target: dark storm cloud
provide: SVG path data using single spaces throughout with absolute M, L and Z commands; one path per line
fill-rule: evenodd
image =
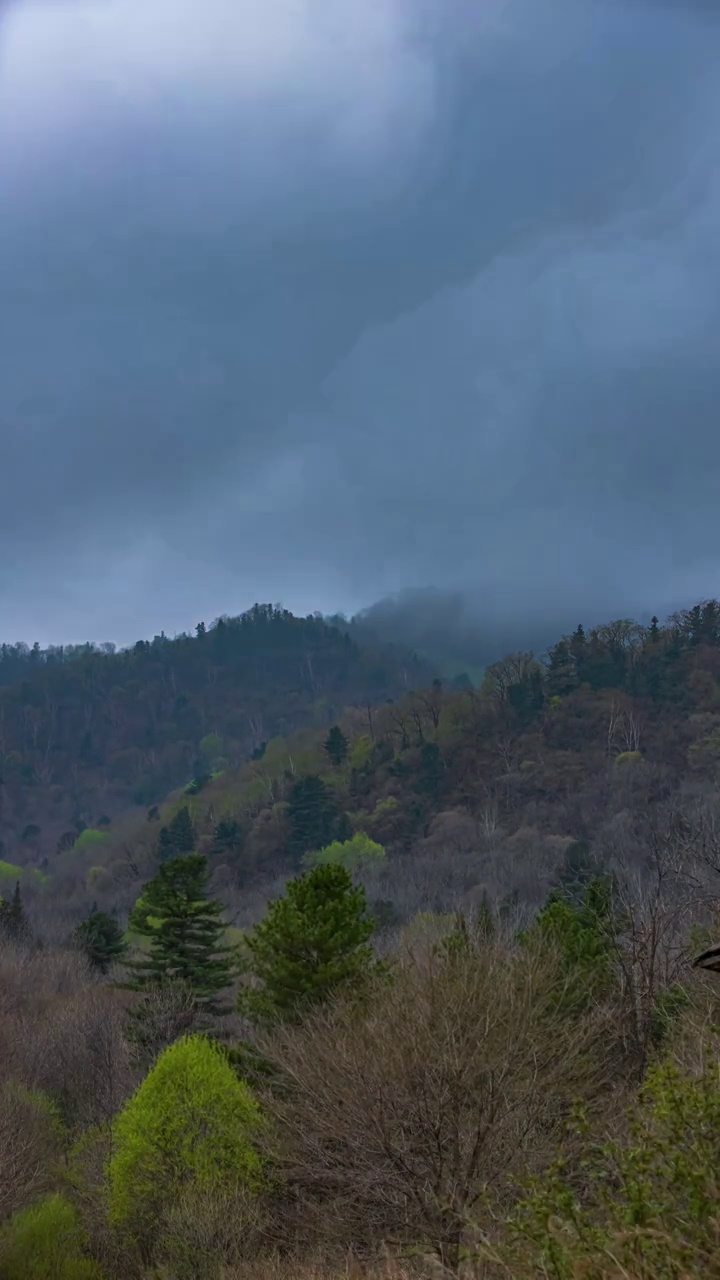
M 495 613 L 563 606 L 622 609 L 720 591 L 716 561 L 720 310 L 720 26 L 708 6 L 645 0 L 363 0 L 207 1 L 201 13 L 185 0 L 83 2 L 10 8 L 0 35 L 0 257 L 2 630 L 6 636 L 129 638 L 274 597 L 296 608 L 351 609 L 384 592 L 429 582 L 472 588 Z

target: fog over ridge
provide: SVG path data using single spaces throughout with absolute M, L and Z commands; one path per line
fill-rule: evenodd
M 720 24 L 711 6 L 658 0 L 381 0 L 207 1 L 201 13 L 184 0 L 58 0 L 53 4 L 20 0 L 6 8 L 0 29 L 0 325 L 3 393 L 0 412 L 0 622 L 4 639 L 129 641 L 273 598 L 298 611 L 353 612 L 388 592 L 431 583 L 465 592 L 494 618 L 530 612 L 603 614 L 662 607 L 720 591 L 717 566 L 719 265 L 720 185 Z

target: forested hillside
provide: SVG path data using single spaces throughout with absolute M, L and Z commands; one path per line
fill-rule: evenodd
M 199 624 L 194 635 L 141 641 L 127 651 L 113 652 L 111 646 L 42 649 L 5 645 L 0 649 L 0 837 L 7 857 L 29 859 L 54 855 L 59 841 L 70 841 L 85 827 L 102 825 L 132 807 L 152 805 L 181 783 L 237 765 L 270 738 L 309 724 L 328 725 L 344 706 L 380 702 L 426 682 L 433 670 L 409 653 L 387 645 L 362 648 L 318 617 L 299 618 L 270 605 L 258 605 L 241 617 L 220 619 L 211 627 Z
M 720 755 L 720 609 L 712 601 L 648 627 L 622 619 L 585 634 L 583 627 L 554 644 L 543 661 L 521 652 L 488 667 L 481 688 L 446 687 L 439 679 L 392 700 L 331 709 L 325 701 L 318 723 L 294 731 L 277 693 L 263 723 L 268 738 L 234 768 L 222 754 L 227 726 L 247 711 L 222 702 L 215 687 L 201 685 L 201 667 L 195 667 L 196 704 L 215 706 L 218 718 L 203 721 L 205 762 L 193 762 L 187 737 L 179 773 L 190 780 L 160 804 L 148 804 L 139 813 L 68 830 L 63 840 L 45 842 L 42 832 L 19 848 L 18 863 L 39 868 L 46 881 L 27 884 L 28 902 L 43 915 L 48 899 L 62 897 L 54 923 L 80 915 L 96 898 L 104 908 L 129 909 L 138 885 L 173 848 L 172 824 L 185 821 L 191 831 L 178 845 L 206 853 L 233 922 L 250 923 L 272 884 L 299 870 L 312 851 L 361 834 L 380 846 L 385 856 L 364 871 L 369 891 L 388 921 L 409 919 L 416 910 L 453 908 L 489 893 L 494 899 L 540 903 L 567 856 L 641 866 L 653 841 L 652 830 L 668 807 L 694 813 L 714 804 L 714 778 Z M 336 653 L 355 652 L 339 634 L 319 627 L 320 637 L 330 636 L 330 671 L 335 670 Z M 171 679 L 150 649 L 148 661 L 161 691 Z M 178 650 L 196 655 L 211 638 L 178 642 Z M 171 759 L 173 720 L 157 721 Z M 262 707 L 260 685 L 248 694 L 248 704 Z M 331 677 L 317 669 L 316 689 L 328 687 Z M 134 761 L 147 760 L 147 751 L 127 747 Z M 287 621 L 253 625 L 295 627 Z
M 648 628 L 625 619 L 559 639 L 542 663 L 522 652 L 489 667 L 480 689 L 444 689 L 439 679 L 394 701 L 347 708 L 328 724 L 273 737 L 242 765 L 196 779 L 144 813 L 82 832 L 71 845 L 23 871 L 0 864 L 9 891 L 0 904 L 0 1171 L 0 1276 L 19 1280 L 338 1280 L 368 1275 L 376 1280 L 531 1280 L 707 1280 L 720 1275 L 717 1223 L 718 1055 L 715 929 L 720 918 L 720 605 L 712 600 Z

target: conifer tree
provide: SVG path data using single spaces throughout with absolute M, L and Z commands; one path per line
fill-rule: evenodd
M 288 816 L 290 823 L 290 832 L 288 844 L 289 851 L 298 864 L 305 853 L 325 847 L 333 839 L 337 813 L 332 797 L 326 785 L 318 775 L 309 775 L 297 779 L 291 791 L 288 804 Z
M 17 882 L 10 902 L 0 901 L 0 934 L 6 938 L 16 941 L 27 940 L 30 936 L 30 931 L 23 905 L 19 880 Z
M 97 910 L 97 904 L 93 904 L 90 915 L 77 926 L 73 936 L 75 943 L 83 952 L 90 963 L 102 973 L 107 973 L 112 966 L 123 958 L 127 951 L 127 945 L 121 928 L 113 915 Z
M 191 820 L 188 807 L 184 806 L 174 817 L 168 826 L 163 826 L 159 832 L 158 841 L 158 854 L 160 861 L 182 854 L 194 852 L 196 841 L 196 833 Z
M 348 870 L 332 863 L 319 866 L 289 882 L 283 896 L 270 903 L 266 916 L 245 939 L 247 954 L 244 972 L 257 984 L 240 993 L 239 1010 L 260 1021 L 279 1017 L 292 1018 L 323 1002 L 339 991 L 359 984 L 379 968 L 368 941 L 374 929 L 374 920 L 368 916 L 364 888 L 353 886 Z
M 334 765 L 338 767 L 342 764 L 347 757 L 349 749 L 349 743 L 347 738 L 340 727 L 336 725 L 331 728 L 327 739 L 324 744 L 324 749 L 327 754 Z
M 217 998 L 231 984 L 233 968 L 233 948 L 222 946 L 221 941 L 225 928 L 221 904 L 208 896 L 209 871 L 206 857 L 195 854 L 172 857 L 161 866 L 157 875 L 146 885 L 130 916 L 130 928 L 150 941 L 149 954 L 141 959 L 124 961 L 131 976 L 125 986 L 140 991 L 170 983 L 181 984 L 191 991 L 199 1007 L 216 1016 L 230 1011 Z

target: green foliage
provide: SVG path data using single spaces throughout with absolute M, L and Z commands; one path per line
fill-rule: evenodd
M 222 1048 L 202 1035 L 190 1035 L 177 1040 L 164 1051 L 113 1124 L 113 1148 L 108 1167 L 109 1210 L 112 1223 L 129 1231 L 148 1251 L 164 1211 L 180 1193 L 189 1191 L 219 1195 L 240 1186 L 258 1189 L 262 1181 L 262 1164 L 252 1142 L 261 1120 L 260 1110 L 248 1086 L 236 1074 Z
M 639 751 L 633 750 L 635 751 L 625 751 L 621 752 L 615 756 L 615 764 L 623 766 L 640 760 L 642 759 L 642 753 Z
M 102 973 L 107 973 L 110 968 L 124 957 L 127 947 L 123 932 L 114 916 L 108 913 L 100 911 L 94 905 L 90 913 L 76 928 L 73 935 L 74 942 L 81 949 L 92 966 L 96 968 Z
M 307 863 L 312 866 L 333 864 L 342 866 L 350 873 L 384 862 L 386 855 L 385 848 L 360 831 L 345 841 L 335 841 L 326 847 L 307 856 Z
M 344 762 L 348 755 L 349 747 L 348 739 L 339 726 L 335 725 L 331 729 L 324 744 L 324 749 L 333 764 L 338 767 Z
M 589 883 L 580 902 L 574 902 L 559 890 L 553 890 L 531 927 L 521 935 L 520 941 L 529 946 L 549 946 L 556 954 L 560 962 L 565 983 L 558 997 L 569 1012 L 580 1012 L 594 999 L 610 990 L 613 983 L 613 959 L 615 952 L 615 941 L 619 925 L 613 910 L 612 887 L 607 880 L 596 878 Z
M 288 815 L 290 826 L 288 849 L 294 861 L 299 863 L 304 854 L 329 844 L 333 837 L 337 813 L 333 799 L 326 785 L 318 775 L 311 774 L 297 779 L 291 790 L 288 803 Z
M 564 897 L 579 905 L 583 901 L 589 886 L 598 876 L 599 870 L 597 859 L 593 856 L 589 845 L 582 841 L 573 841 L 565 850 L 557 878 L 558 886 Z
M 517 1258 L 533 1265 L 533 1272 L 560 1280 L 571 1280 L 580 1275 L 590 1280 L 617 1275 L 640 1280 L 684 1280 L 719 1275 L 720 1254 L 717 1218 L 717 1172 L 720 1161 L 720 1084 L 715 1068 L 695 1077 L 669 1061 L 653 1067 L 629 1120 L 628 1137 L 594 1146 L 586 1137 L 579 1183 L 577 1166 L 562 1159 L 535 1181 L 511 1220 Z
M 183 854 L 194 852 L 197 837 L 187 806 L 182 806 L 168 825 L 161 827 L 158 837 L 158 855 L 161 861 Z
M 352 769 L 360 771 L 366 767 L 372 757 L 374 745 L 370 735 L 361 735 L 353 741 L 349 756 L 349 762 Z
M 47 1197 L 13 1215 L 0 1229 L 0 1270 L 3 1280 L 102 1280 L 101 1268 L 86 1255 L 87 1240 L 74 1207 L 58 1193 Z
M 265 917 L 246 937 L 244 971 L 256 984 L 242 991 L 239 998 L 239 1010 L 258 1020 L 300 1017 L 308 1008 L 326 1001 L 338 991 L 358 986 L 379 969 L 369 942 L 375 923 L 367 916 L 365 893 L 361 887 L 354 887 L 345 867 L 333 863 L 319 866 L 290 881 L 282 897 L 271 902 Z
M 218 1001 L 218 995 L 231 984 L 233 949 L 220 945 L 225 929 L 221 903 L 208 897 L 209 872 L 206 858 L 199 854 L 173 857 L 162 865 L 156 877 L 146 885 L 129 919 L 129 928 L 149 940 L 149 954 L 145 958 L 125 962 L 133 977 L 126 985 L 135 990 L 144 990 L 167 983 L 183 983 L 192 991 L 198 1004 L 211 1014 L 222 1014 L 229 1010 Z
M 78 852 L 83 852 L 91 850 L 108 841 L 109 837 L 109 832 L 96 828 L 85 828 L 76 839 L 73 845 L 73 849 Z
M 211 773 L 204 771 L 195 775 L 191 780 L 184 788 L 184 794 L 191 796 L 199 794 L 208 784 L 211 780 Z
M 225 852 L 236 852 L 242 848 L 244 837 L 244 833 L 240 823 L 235 819 L 227 817 L 221 819 L 214 828 L 212 842 L 214 851 Z
M 484 891 L 476 918 L 470 922 L 462 911 L 457 912 L 453 927 L 435 947 L 435 951 L 449 960 L 460 957 L 479 953 L 495 939 L 497 928 L 497 920 L 486 891 Z
M 23 871 L 22 867 L 0 859 L 0 881 L 17 881 L 22 875 Z
M 27 940 L 30 936 L 30 930 L 23 906 L 19 880 L 15 886 L 12 898 L 8 901 L 0 899 L 0 934 L 6 938 L 10 938 L 17 941 Z
M 205 758 L 211 763 L 223 754 L 223 740 L 221 736 L 215 732 L 211 732 L 203 737 L 199 744 L 200 750 Z

